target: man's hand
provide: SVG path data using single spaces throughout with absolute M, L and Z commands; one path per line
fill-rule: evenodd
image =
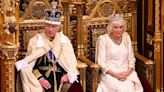
M 51 84 L 47 81 L 49 80 L 46 80 L 46 79 L 42 77 L 42 78 L 39 79 L 39 82 L 43 88 L 47 89 L 47 90 L 51 88 Z
M 67 74 L 64 74 L 61 78 L 60 83 L 65 83 L 69 81 L 68 78 Z

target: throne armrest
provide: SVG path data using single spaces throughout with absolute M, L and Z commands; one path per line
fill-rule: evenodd
M 86 77 L 90 77 L 91 81 L 90 79 L 91 83 L 90 81 L 91 84 L 90 87 L 90 91 L 92 92 L 96 92 L 97 86 L 98 86 L 99 78 L 99 74 L 100 66 L 98 64 L 94 63 L 88 59 L 84 56 L 80 57 L 77 59 L 80 60 L 82 62 L 87 63 L 85 64 L 89 65 L 90 71 L 86 71 L 91 73 L 88 74 L 90 75 Z M 89 86 L 88 84 L 87 88 Z
M 141 61 L 145 64 L 150 65 L 154 64 L 153 61 L 145 57 L 137 52 L 134 52 L 135 57 Z
M 142 78 L 141 81 L 141 84 L 143 82 L 142 79 L 145 77 L 146 80 L 144 81 L 148 81 L 148 82 L 151 87 L 151 90 L 154 86 L 153 87 L 154 77 L 154 62 L 151 60 L 145 57 L 137 52 L 134 53 L 134 54 L 137 60 L 136 65 L 136 69 L 140 76 L 138 77 Z
M 77 60 L 79 72 L 80 72 L 80 82 L 82 86 L 83 90 L 83 92 L 86 92 L 86 69 L 88 65 L 87 64 L 82 62 L 79 60 Z

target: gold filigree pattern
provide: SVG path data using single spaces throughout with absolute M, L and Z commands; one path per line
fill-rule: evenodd
M 90 14 L 93 10 L 95 8 L 95 4 L 96 6 L 99 0 L 87 0 L 87 2 L 85 6 L 86 7 L 86 11 L 85 14 L 90 15 Z
M 1 54 L 0 59 L 4 62 L 0 62 L 1 69 L 0 70 L 1 71 L 0 74 L 1 75 L 3 75 L 0 80 L 2 81 L 0 82 L 4 84 L 0 86 L 4 89 L 3 90 L 1 89 L 2 92 L 14 92 L 15 88 L 14 87 L 15 83 L 14 82 L 15 73 L 14 71 L 15 67 L 14 65 L 16 60 L 16 56 L 18 51 L 18 47 L 14 46 L 13 46 L 4 45 L 0 47 L 0 52 L 1 52 L 0 56 Z
M 45 16 L 44 12 L 46 8 L 46 7 L 45 3 L 41 2 L 37 2 L 33 5 L 32 10 L 32 11 L 31 15 L 33 19 L 40 19 L 44 18 L 44 14 Z
M 5 45 L 0 48 L 0 49 L 2 52 L 2 56 L 0 57 L 4 58 L 7 57 L 7 59 L 15 59 L 17 54 L 18 49 L 19 48 L 15 46 L 11 46 Z
M 99 15 L 102 17 L 109 17 L 107 16 L 111 15 L 115 13 L 115 10 L 113 4 L 109 2 L 106 2 L 102 4 L 98 10 Z
M 136 12 L 137 8 L 137 5 L 135 0 L 133 1 L 122 0 L 118 0 L 117 4 L 118 2 L 118 4 L 121 8 L 122 12 L 126 13 L 131 12 Z
M 145 34 L 147 35 L 146 38 L 147 36 L 146 40 L 148 44 L 153 45 L 153 37 L 149 34 Z

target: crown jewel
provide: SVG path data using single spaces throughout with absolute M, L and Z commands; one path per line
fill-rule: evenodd
M 45 21 L 46 23 L 60 25 L 61 24 L 60 19 L 60 18 L 62 14 L 59 10 L 56 9 L 57 5 L 57 2 L 51 2 L 51 8 L 52 6 L 51 10 L 46 10 L 45 13 Z
M 123 14 L 114 14 L 116 15 L 109 16 L 109 20 L 112 21 L 116 21 L 124 19 L 123 18 Z

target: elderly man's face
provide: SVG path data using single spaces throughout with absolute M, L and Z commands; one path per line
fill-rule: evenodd
M 48 37 L 53 38 L 54 38 L 57 32 L 59 32 L 60 28 L 60 25 L 57 25 L 45 23 L 45 33 Z

